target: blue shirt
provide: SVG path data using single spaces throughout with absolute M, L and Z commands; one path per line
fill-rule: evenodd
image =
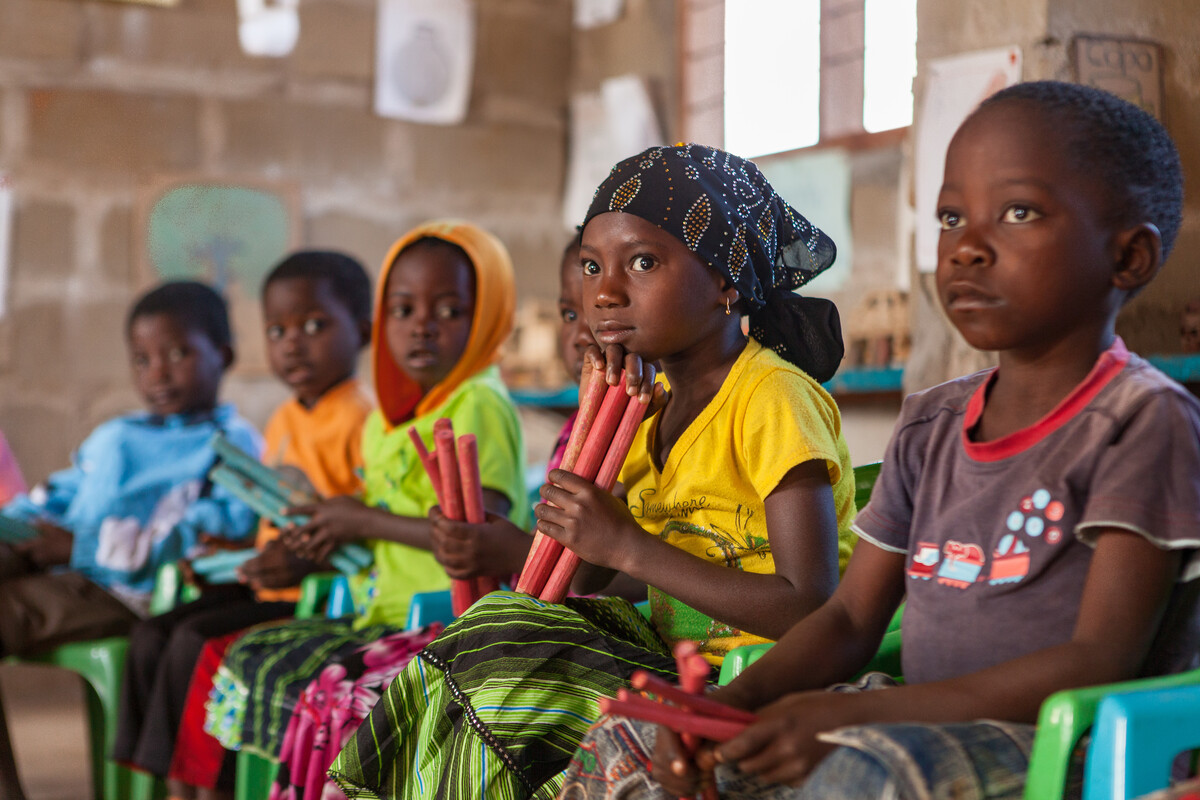
M 11 500 L 2 513 L 25 520 L 46 519 L 74 533 L 70 567 L 105 588 L 136 610 L 145 612 L 158 568 L 195 550 L 201 532 L 237 540 L 252 536 L 256 528 L 255 512 L 206 478 L 215 458 L 210 442 L 217 431 L 223 431 L 235 445 L 257 456 L 262 452 L 261 435 L 228 404 L 222 404 L 212 411 L 197 414 L 161 416 L 139 413 L 118 417 L 99 425 L 78 448 L 68 469 L 52 474 L 44 485 Z

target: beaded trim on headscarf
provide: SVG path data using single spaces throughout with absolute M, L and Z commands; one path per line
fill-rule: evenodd
M 833 241 L 781 198 L 753 162 L 720 150 L 697 144 L 654 147 L 618 163 L 597 190 L 583 224 L 599 214 L 614 211 L 634 214 L 665 230 L 726 277 L 739 292 L 749 316 L 752 336 L 822 381 L 831 376 L 842 356 L 840 330 L 832 304 L 791 294 L 830 266 L 837 255 Z

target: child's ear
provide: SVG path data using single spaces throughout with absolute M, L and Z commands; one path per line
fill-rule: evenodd
M 372 322 L 369 320 L 361 320 L 358 324 L 359 338 L 359 350 L 369 345 L 371 341 L 372 331 Z
M 1129 292 L 1137 291 L 1153 280 L 1162 265 L 1162 243 L 1160 231 L 1153 223 L 1144 222 L 1136 226 L 1117 233 L 1114 243 L 1117 253 L 1113 283 L 1116 288 Z
M 232 367 L 236 360 L 236 353 L 232 346 L 227 345 L 220 348 L 220 352 L 222 357 L 223 369 L 227 370 Z

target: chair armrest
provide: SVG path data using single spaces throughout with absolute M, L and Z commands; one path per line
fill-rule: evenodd
M 1171 675 L 1062 691 L 1052 695 L 1043 702 L 1039 714 L 1036 737 L 1033 744 L 1024 796 L 1028 800 L 1051 800 L 1062 797 L 1070 764 L 1070 757 L 1080 738 L 1092 725 L 1099 702 L 1106 696 L 1137 691 L 1163 689 L 1200 684 L 1200 670 Z
M 297 602 L 295 615 L 297 619 L 320 617 L 324 603 L 330 592 L 338 573 L 314 573 L 304 577 L 300 584 L 300 596 Z

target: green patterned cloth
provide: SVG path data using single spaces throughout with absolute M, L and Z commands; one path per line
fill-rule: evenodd
M 244 749 L 273 758 L 278 755 L 283 735 L 300 694 L 323 666 L 399 629 L 393 626 L 377 625 L 358 630 L 353 629 L 353 618 L 331 620 L 320 618 L 270 623 L 252 628 L 229 647 L 217 672 L 206 708 L 206 730 L 228 749 Z
M 615 695 L 636 669 L 646 669 L 674 681 L 675 661 L 651 626 L 629 602 L 616 598 L 569 598 L 564 605 L 548 604 L 522 594 L 499 592 L 486 596 L 420 653 L 396 679 L 334 763 L 329 773 L 351 798 L 405 799 L 486 797 L 490 799 L 554 798 L 562 784 L 562 773 L 587 730 L 599 719 L 598 697 Z

